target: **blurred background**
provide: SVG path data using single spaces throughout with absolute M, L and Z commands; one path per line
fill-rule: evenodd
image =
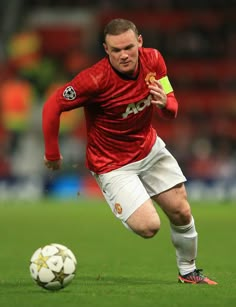
M 117 17 L 130 19 L 136 24 L 144 39 L 144 46 L 158 48 L 165 58 L 168 69 L 168 75 L 174 88 L 179 104 L 178 118 L 173 121 L 166 121 L 156 118 L 153 123 L 171 151 L 174 154 L 188 179 L 187 185 L 189 197 L 195 200 L 207 199 L 217 201 L 234 200 L 236 196 L 236 19 L 236 0 L 200 0 L 196 1 L 182 0 L 121 0 L 117 1 L 99 0 L 56 0 L 1 0 L 0 5 L 0 164 L 0 202 L 12 199 L 27 199 L 32 200 L 50 196 L 59 198 L 70 197 L 101 197 L 95 182 L 84 165 L 86 140 L 83 113 L 83 109 L 63 114 L 60 137 L 61 151 L 64 157 L 64 166 L 62 171 L 51 173 L 45 169 L 43 163 L 44 149 L 41 128 L 41 112 L 44 101 L 53 90 L 71 79 L 81 70 L 91 65 L 104 56 L 102 45 L 102 33 L 104 25 L 111 19 Z

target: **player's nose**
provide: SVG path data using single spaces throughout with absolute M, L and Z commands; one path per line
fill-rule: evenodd
M 125 50 L 121 52 L 121 59 L 123 60 L 128 58 L 128 55 L 126 51 Z

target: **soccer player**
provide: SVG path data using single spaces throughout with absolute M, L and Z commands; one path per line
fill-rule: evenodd
M 203 283 L 213 285 L 218 284 L 202 274 L 202 270 L 197 269 L 195 261 L 197 253 L 197 240 L 198 236 L 187 198 L 184 183 L 186 179 L 173 155 L 166 149 L 165 144 L 156 131 L 152 126 L 152 116 L 159 116 L 169 119 L 175 118 L 177 114 L 178 104 L 171 85 L 168 79 L 166 66 L 163 58 L 158 50 L 142 47 L 143 40 L 134 23 L 123 19 L 113 19 L 104 28 L 104 48 L 107 55 L 91 67 L 80 72 L 73 80 L 57 90 L 45 103 L 43 109 L 43 131 L 45 143 L 45 155 L 44 159 L 46 167 L 53 170 L 60 169 L 62 162 L 62 156 L 60 152 L 58 141 L 60 118 L 60 113 L 80 107 L 84 107 L 87 129 L 87 139 L 86 164 L 99 185 L 104 196 L 114 214 L 126 227 L 144 238 L 150 238 L 156 235 L 160 227 L 160 220 L 153 203 L 158 204 L 170 220 L 171 236 L 176 252 L 179 282 L 197 284 Z

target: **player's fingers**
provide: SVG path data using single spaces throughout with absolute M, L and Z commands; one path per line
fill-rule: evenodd
M 155 105 L 157 107 L 161 109 L 165 108 L 165 103 L 164 103 L 160 101 L 155 100 L 151 100 L 151 103 Z
M 53 170 L 57 170 L 61 168 L 62 160 L 63 160 L 63 156 L 61 155 L 60 154 L 60 159 L 55 161 L 51 161 L 47 160 L 45 156 L 44 157 L 44 163 L 47 168 Z
M 163 92 L 156 90 L 150 90 L 150 93 L 154 96 L 161 98 L 163 97 Z
M 59 169 L 60 167 L 59 163 L 57 162 L 59 161 L 45 161 L 45 165 L 48 169 L 55 170 Z
M 165 105 L 166 104 L 166 100 L 167 100 L 166 96 L 163 92 L 151 91 L 149 92 L 152 94 L 152 98 L 153 102 L 151 103 L 160 103 Z
M 156 80 L 155 79 L 155 83 L 158 87 L 159 88 L 163 90 L 163 87 L 160 81 Z
M 45 161 L 45 163 L 44 163 L 47 168 L 49 169 L 53 169 L 53 165 L 49 162 L 51 161 Z
M 150 92 L 154 91 L 154 92 L 162 94 L 166 94 L 165 93 L 162 87 L 156 85 L 156 84 L 154 85 L 149 85 L 149 88 Z
M 163 87 L 160 81 L 159 81 L 155 79 L 155 80 L 152 81 L 154 82 L 149 83 L 149 87 L 156 87 L 162 89 L 163 89 Z

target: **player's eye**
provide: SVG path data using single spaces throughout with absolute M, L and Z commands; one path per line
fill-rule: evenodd
M 128 46 L 123 49 L 125 50 L 129 50 L 133 48 L 134 47 L 133 43 L 132 45 L 128 45 Z
M 127 51 L 133 48 L 135 46 L 132 44 L 130 45 L 129 45 L 125 47 L 122 49 L 117 48 L 113 48 L 110 50 L 114 53 L 118 53 L 122 51 L 123 50 Z
M 111 52 L 116 52 L 117 53 L 121 51 L 121 49 L 120 48 L 112 47 L 111 48 Z

